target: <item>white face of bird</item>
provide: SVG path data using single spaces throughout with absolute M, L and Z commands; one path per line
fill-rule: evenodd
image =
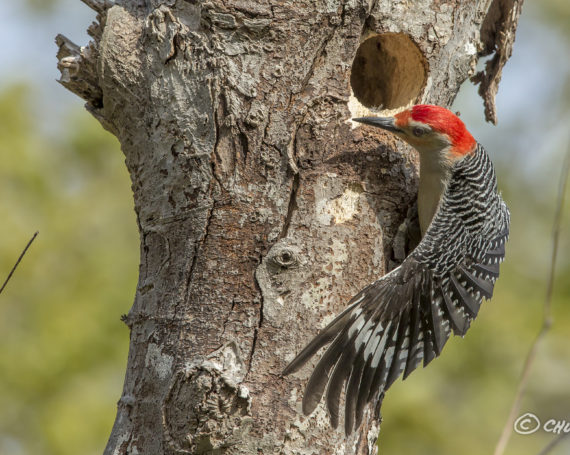
M 446 150 L 452 145 L 449 136 L 433 129 L 427 124 L 419 121 L 409 120 L 407 124 L 397 127 L 399 129 L 394 133 L 400 138 L 408 143 L 421 153 L 427 154 L 440 153 Z
M 447 109 L 438 106 L 424 105 L 418 105 L 399 113 L 394 117 L 368 117 L 352 119 L 355 121 L 380 128 L 391 132 L 417 149 L 425 159 L 447 162 L 453 162 L 471 152 L 475 149 L 475 141 L 466 129 L 463 123 L 457 116 Z
M 451 145 L 450 137 L 435 130 L 427 124 L 409 119 L 406 123 L 398 122 L 396 118 L 390 117 L 385 118 L 381 117 L 366 117 L 353 119 L 355 121 L 369 125 L 378 127 L 390 132 L 402 139 L 420 152 L 422 163 L 434 163 L 428 167 L 442 166 L 446 167 L 452 164 L 449 152 Z

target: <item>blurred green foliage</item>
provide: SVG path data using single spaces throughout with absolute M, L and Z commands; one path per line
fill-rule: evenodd
M 58 5 L 62 0 L 25 0 L 25 5 L 31 13 L 38 15 L 45 15 L 53 12 Z
M 560 28 L 565 34 L 570 34 L 570 2 L 567 0 L 548 0 L 546 1 L 540 2 L 540 11 L 544 19 Z
M 0 454 L 101 454 L 109 435 L 122 385 L 128 346 L 128 331 L 118 318 L 130 308 L 136 286 L 139 244 L 128 176 L 117 141 L 84 111 L 73 111 L 57 135 L 42 133 L 37 126 L 32 108 L 35 88 L 21 85 L 9 87 L 0 92 L 0 205 L 3 211 L 0 226 L 0 282 L 5 277 L 34 231 L 41 231 L 0 298 Z M 544 162 L 534 181 L 529 181 L 514 161 L 499 168 L 500 185 L 512 211 L 512 230 L 507 259 L 492 302 L 487 302 L 465 339 L 453 338 L 445 348 L 445 353 L 427 369 L 418 370 L 404 382 L 396 381 L 382 407 L 384 417 L 379 442 L 381 455 L 461 454 L 470 455 L 491 454 L 508 414 L 527 351 L 540 327 L 551 246 L 551 232 L 558 177 L 564 146 L 560 144 L 560 152 Z M 570 197 L 566 200 L 553 305 L 554 325 L 538 352 L 520 414 L 531 411 L 541 418 L 570 419 L 570 344 L 567 337 L 570 332 Z M 541 432 L 528 436 L 513 434 L 506 455 L 537 454 L 554 436 Z M 541 3 L 540 15 L 570 35 L 570 12 L 568 0 L 549 0 Z M 49 11 L 59 0 L 27 0 L 32 12 Z M 570 107 L 568 83 L 560 97 Z M 553 455 L 568 453 L 568 444 L 553 451 Z M 507 157 L 516 157 L 516 150 L 504 151 Z
M 30 108 L 34 94 L 27 86 L 15 86 L 0 92 L 0 206 L 3 212 L 0 227 L 0 280 L 4 279 L 33 232 L 40 233 L 0 297 L 0 410 L 0 454 L 100 454 L 111 429 L 115 413 L 115 404 L 120 395 L 128 347 L 128 330 L 118 319 L 131 305 L 137 280 L 138 238 L 128 176 L 117 141 L 85 112 L 73 113 L 59 137 L 49 137 L 38 132 Z

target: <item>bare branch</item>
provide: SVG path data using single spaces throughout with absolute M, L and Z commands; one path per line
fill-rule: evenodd
M 92 9 L 98 13 L 103 13 L 108 9 L 113 6 L 114 2 L 110 0 L 81 0 L 82 2 Z
M 57 56 L 58 60 L 58 68 L 61 73 L 60 83 L 68 89 L 82 98 L 93 108 L 101 108 L 103 95 L 99 84 L 96 65 L 98 52 L 95 44 L 92 42 L 86 46 L 79 46 L 63 35 L 58 34 L 55 39 L 58 50 Z
M 570 433 L 561 433 L 561 434 L 547 444 L 541 451 L 538 455 L 545 455 L 549 453 L 561 442 L 567 437 L 570 435 Z
M 497 117 L 495 100 L 502 74 L 502 69 L 511 56 L 519 17 L 522 9 L 523 0 L 494 0 L 485 19 L 481 33 L 481 38 L 485 46 L 482 56 L 494 54 L 493 58 L 486 62 L 485 70 L 477 73 L 470 79 L 476 84 L 480 84 L 479 93 L 484 102 L 486 121 L 497 124 Z
M 39 233 L 39 231 L 36 231 L 25 247 L 14 265 L 11 270 L 8 276 L 0 289 L 0 295 L 4 289 L 14 273 L 17 267 L 26 253 L 28 249 Z

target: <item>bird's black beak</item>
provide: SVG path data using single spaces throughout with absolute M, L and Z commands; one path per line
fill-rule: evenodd
M 381 128 L 388 131 L 395 133 L 402 132 L 402 130 L 396 126 L 394 117 L 363 117 L 361 118 L 354 118 L 351 120 L 361 123 L 372 126 Z

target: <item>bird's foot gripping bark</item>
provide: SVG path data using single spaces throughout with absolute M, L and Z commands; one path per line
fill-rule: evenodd
M 406 217 L 402 223 L 400 224 L 392 242 L 392 256 L 389 261 L 388 268 L 389 272 L 401 264 L 404 260 L 415 248 L 421 239 L 417 207 L 417 203 L 414 203 L 408 210 Z

